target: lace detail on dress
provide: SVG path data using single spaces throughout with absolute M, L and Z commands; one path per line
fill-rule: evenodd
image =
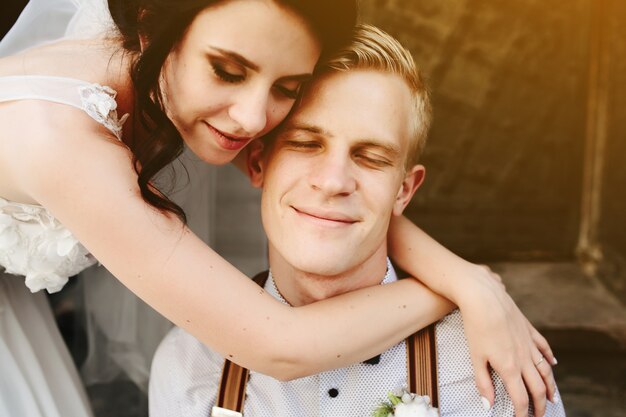
M 67 282 L 69 277 L 96 263 L 95 259 L 61 223 L 45 208 L 41 206 L 11 202 L 0 197 L 0 272 L 4 269 L 7 273 L 24 276 L 26 285 L 33 293 L 46 288 L 50 293 L 59 291 Z M 0 102 L 24 99 L 46 100 L 76 107 L 107 128 L 121 141 L 122 126 L 128 115 L 119 119 L 117 113 L 116 93 L 112 88 L 69 78 L 46 76 L 10 76 L 0 78 Z
M 117 102 L 115 101 L 116 91 L 106 86 L 102 86 L 98 84 L 90 84 L 88 85 L 79 87 L 79 91 L 84 110 L 90 116 L 95 120 L 103 125 L 113 132 L 121 142 L 122 128 L 123 124 L 130 114 L 124 115 L 118 119 L 117 110 Z
M 32 293 L 44 289 L 51 293 L 59 291 L 67 282 L 69 277 L 96 263 L 95 259 L 79 242 L 47 209 L 41 206 L 16 203 L 0 198 L 0 264 L 7 273 L 25 276 L 25 283 Z

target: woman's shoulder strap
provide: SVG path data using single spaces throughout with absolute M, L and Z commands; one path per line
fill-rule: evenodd
M 92 118 L 109 129 L 121 141 L 122 126 L 128 115 L 118 118 L 117 111 L 116 92 L 111 88 L 77 79 L 52 76 L 42 76 L 27 75 L 23 76 L 10 76 L 0 77 L 0 102 L 23 100 L 43 100 L 72 106 L 84 111 Z

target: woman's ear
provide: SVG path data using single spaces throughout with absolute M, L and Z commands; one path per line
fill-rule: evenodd
M 263 185 L 264 151 L 263 153 L 264 143 L 261 139 L 256 139 L 249 144 L 245 149 L 247 156 L 247 173 L 252 185 L 257 188 L 261 188 Z
M 409 170 L 404 179 L 397 194 L 393 209 L 393 215 L 398 216 L 402 215 L 403 211 L 411 200 L 416 191 L 423 182 L 425 177 L 425 167 L 422 165 L 415 165 Z

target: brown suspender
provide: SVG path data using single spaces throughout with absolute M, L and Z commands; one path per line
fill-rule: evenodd
M 427 395 L 431 398 L 431 402 L 434 407 L 439 407 L 437 368 L 437 360 L 435 324 L 431 325 L 406 338 L 407 366 L 407 373 L 409 392 L 421 395 Z
M 249 370 L 234 363 L 228 360 L 225 360 L 220 383 L 216 406 L 223 409 L 230 410 L 242 413 L 245 399 L 245 392 L 249 375 Z
M 435 339 L 435 323 L 406 338 L 408 388 L 410 392 L 430 396 L 433 407 L 438 407 L 437 357 Z M 245 398 L 245 392 L 249 375 L 248 369 L 242 367 L 228 360 L 225 360 L 217 398 L 216 405 L 213 409 L 212 416 L 219 417 L 242 416 Z M 267 271 L 254 276 L 254 281 L 261 286 L 264 286 L 268 276 Z

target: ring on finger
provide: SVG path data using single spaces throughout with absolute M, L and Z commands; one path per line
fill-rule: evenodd
M 533 365 L 536 367 L 537 367 L 542 363 L 545 361 L 545 357 L 543 356 L 541 356 L 540 360 Z

